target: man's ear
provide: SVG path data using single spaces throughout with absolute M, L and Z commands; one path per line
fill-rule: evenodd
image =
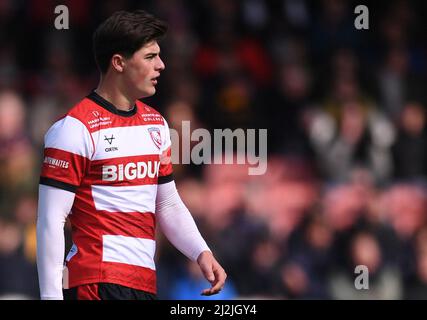
M 111 64 L 113 69 L 120 73 L 123 72 L 125 65 L 125 59 L 122 55 L 118 54 L 114 54 L 111 59 Z

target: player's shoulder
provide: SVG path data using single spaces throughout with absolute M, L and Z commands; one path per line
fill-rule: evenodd
M 104 108 L 103 108 L 91 99 L 86 97 L 80 101 L 73 106 L 69 110 L 66 114 L 66 116 L 72 117 L 80 121 L 87 126 L 89 126 L 92 120 L 97 119 L 101 117 L 106 113 Z
M 88 130 L 90 132 L 91 121 L 94 121 L 94 119 L 99 118 L 102 113 L 102 108 L 86 97 L 76 103 L 67 111 L 59 117 L 54 121 L 49 129 L 46 134 L 49 135 L 57 135 L 62 133 L 73 134 L 86 134 Z
M 98 105 L 91 100 L 87 97 L 86 97 L 74 104 L 71 108 L 55 120 L 51 127 L 57 126 L 59 123 L 71 125 L 78 123 L 88 128 L 89 130 L 91 122 L 98 118 L 102 116 L 104 112 L 103 108 Z

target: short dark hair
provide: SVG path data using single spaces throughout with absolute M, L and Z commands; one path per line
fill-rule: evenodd
M 106 73 L 109 67 L 111 58 L 115 54 L 122 54 L 128 59 L 137 51 L 146 44 L 152 41 L 158 41 L 164 36 L 168 28 L 166 23 L 143 10 L 137 10 L 132 12 L 124 11 L 120 11 L 116 12 L 102 23 L 96 30 L 93 35 L 93 49 L 96 63 L 102 74 Z

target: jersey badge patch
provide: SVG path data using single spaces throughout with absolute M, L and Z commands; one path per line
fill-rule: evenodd
M 162 142 L 161 141 L 160 129 L 156 127 L 149 127 L 148 130 L 150 134 L 152 140 L 158 149 L 162 148 L 161 147 Z

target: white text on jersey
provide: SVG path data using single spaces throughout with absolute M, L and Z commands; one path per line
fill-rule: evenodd
M 49 157 L 46 156 L 44 159 L 44 163 L 57 167 L 63 168 L 67 169 L 69 166 L 69 162 L 64 160 L 61 160 Z
M 139 162 L 135 163 L 131 162 L 126 164 L 112 165 L 106 165 L 102 167 L 102 181 L 120 181 L 127 180 L 142 179 L 148 176 L 150 178 L 154 178 L 158 176 L 160 164 L 160 161 L 148 161 L 146 162 Z

